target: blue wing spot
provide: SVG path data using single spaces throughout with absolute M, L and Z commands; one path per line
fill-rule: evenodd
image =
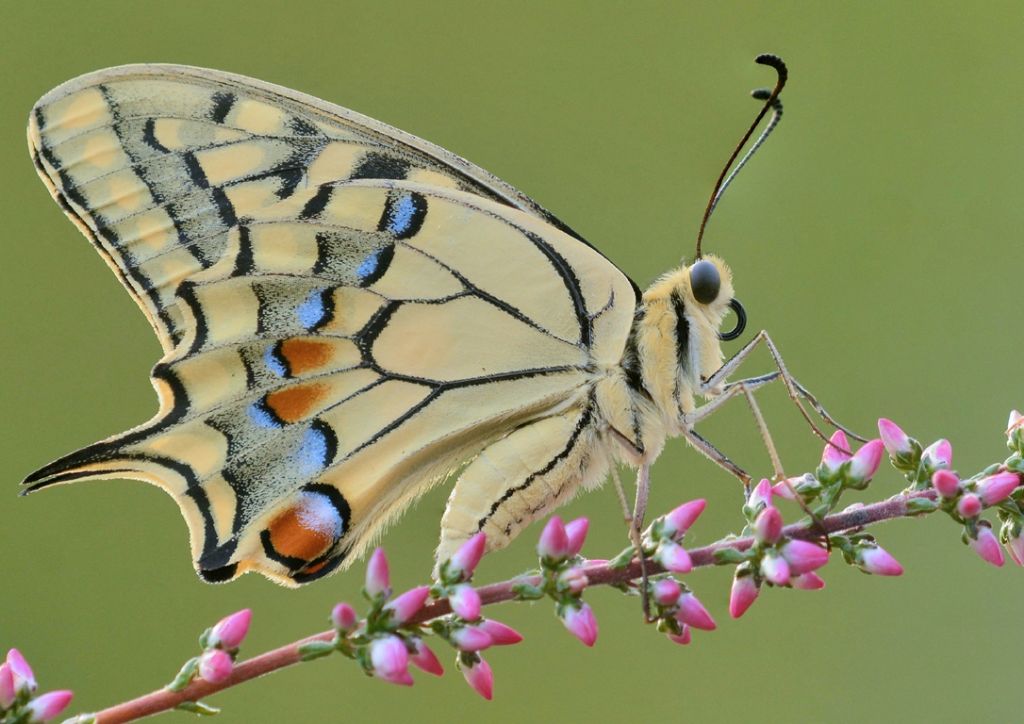
M 276 345 L 270 345 L 265 350 L 263 357 L 265 366 L 276 375 L 283 378 L 287 376 L 288 371 L 284 364 L 275 351 Z
M 295 454 L 300 474 L 304 476 L 311 476 L 326 467 L 328 461 L 329 443 L 326 435 L 323 430 L 316 427 L 310 427 L 304 434 L 299 447 Z
M 310 330 L 316 327 L 323 322 L 326 314 L 326 310 L 323 298 L 323 290 L 314 290 L 298 307 L 296 311 L 297 316 L 300 323 L 305 329 Z
M 262 401 L 251 403 L 247 410 L 250 420 L 259 427 L 270 429 L 278 429 L 282 427 L 281 423 L 276 420 L 263 406 Z
M 411 194 L 407 193 L 400 197 L 391 209 L 391 215 L 388 224 L 388 230 L 395 236 L 402 237 L 410 229 L 414 215 L 416 211 L 416 207 Z
M 379 251 L 375 251 L 366 257 L 360 264 L 356 270 L 356 273 L 360 281 L 362 281 L 374 274 L 377 269 L 379 261 Z

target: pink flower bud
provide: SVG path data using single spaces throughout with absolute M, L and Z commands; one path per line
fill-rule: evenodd
M 1015 536 L 1010 535 L 1007 539 L 1004 545 L 1012 561 L 1019 566 L 1024 566 L 1024 538 L 1020 535 Z
M 378 547 L 371 556 L 367 564 L 365 586 L 366 594 L 372 598 L 389 596 L 391 591 L 390 584 L 389 565 L 383 549 Z
M 850 453 L 844 451 L 849 451 L 850 447 L 846 436 L 842 430 L 836 430 L 831 437 L 828 444 L 824 448 L 821 460 L 821 464 L 831 472 L 835 472 L 842 464 L 851 459 Z
M 697 499 L 678 506 L 664 517 L 664 532 L 670 537 L 677 539 L 685 534 L 706 508 L 706 501 L 702 499 Z
M 692 569 L 692 561 L 687 551 L 680 545 L 671 541 L 663 541 L 659 546 L 655 556 L 658 562 L 668 571 L 680 573 L 689 573 Z
M 393 623 L 400 625 L 408 621 L 422 609 L 430 593 L 429 586 L 421 586 L 409 590 L 395 598 L 384 606 L 384 610 L 391 612 Z
M 24 657 L 18 649 L 13 648 L 8 651 L 6 659 L 6 663 L 9 667 L 12 677 L 15 692 L 18 693 L 26 692 L 31 693 L 35 691 L 37 687 L 37 683 L 33 671 Z
M 223 682 L 231 675 L 233 668 L 233 662 L 231 657 L 224 649 L 208 649 L 200 656 L 198 667 L 198 674 L 202 679 L 215 684 Z
M 968 538 L 968 542 L 971 548 L 985 561 L 995 566 L 1000 567 L 1004 565 L 1004 557 L 996 537 L 992 530 L 987 526 L 978 526 L 977 534 L 977 539 Z
M 790 584 L 794 589 L 805 590 L 818 590 L 825 587 L 825 581 L 817 574 L 813 572 L 806 572 L 790 579 Z
M 251 609 L 242 609 L 220 620 L 212 629 L 207 644 L 212 647 L 216 646 L 228 650 L 232 650 L 238 648 L 248 633 L 252 615 Z
M 483 532 L 479 532 L 463 543 L 450 560 L 450 570 L 460 576 L 461 580 L 469 580 L 483 555 L 486 547 L 486 536 Z
M 957 504 L 957 511 L 963 518 L 968 519 L 976 517 L 982 512 L 983 506 L 980 498 L 976 495 L 972 493 L 967 493 L 961 497 Z
M 589 580 L 581 566 L 572 566 L 561 573 L 558 580 L 574 595 L 579 595 L 586 587 L 589 583 Z
M 985 478 L 979 482 L 977 491 L 985 506 L 992 506 L 1001 502 L 1011 495 L 1021 482 L 1018 474 L 1008 471 L 1004 471 Z
M 657 604 L 664 607 L 675 606 L 682 592 L 680 585 L 674 578 L 665 578 L 655 582 L 653 586 L 653 598 Z
M 335 605 L 331 613 L 331 620 L 334 627 L 343 631 L 348 631 L 354 629 L 358 622 L 358 616 L 354 608 L 348 604 L 343 602 Z
M 584 603 L 578 608 L 572 605 L 566 606 L 562 615 L 562 620 L 567 630 L 575 636 L 588 647 L 593 646 L 598 636 L 598 625 L 595 615 L 588 604 Z
M 782 535 L 783 523 L 781 514 L 777 508 L 773 506 L 768 506 L 762 510 L 755 520 L 753 527 L 754 536 L 760 542 L 772 545 L 778 541 Z
M 852 456 L 849 474 L 853 480 L 863 483 L 872 479 L 879 467 L 884 451 L 884 445 L 881 440 L 875 439 L 866 443 Z
M 537 552 L 543 558 L 560 561 L 568 557 L 570 549 L 568 535 L 562 520 L 559 516 L 552 516 L 544 527 L 537 546 Z
M 492 640 L 489 634 L 482 628 L 475 626 L 465 626 L 455 629 L 451 634 L 452 641 L 457 648 L 462 651 L 469 652 L 484 650 L 492 645 Z
M 785 585 L 789 583 L 791 572 L 790 566 L 784 557 L 773 550 L 768 550 L 765 554 L 762 560 L 760 570 L 765 579 L 776 585 Z
M 773 488 L 769 480 L 763 478 L 752 490 L 747 502 L 749 507 L 753 510 L 755 510 L 772 505 Z
M 486 619 L 478 626 L 483 630 L 491 637 L 492 645 L 499 646 L 513 645 L 522 641 L 523 637 L 520 633 L 508 625 L 492 619 Z
M 31 701 L 26 705 L 25 709 L 29 716 L 28 720 L 33 723 L 45 723 L 55 718 L 63 712 L 70 703 L 73 695 L 68 689 L 45 693 Z
M 895 457 L 909 454 L 912 450 L 912 448 L 909 436 L 895 423 L 885 418 L 878 419 L 878 429 L 883 443 L 890 456 Z
M 799 575 L 819 569 L 829 561 L 829 551 L 809 541 L 794 539 L 786 542 L 781 549 L 782 555 L 789 565 L 790 573 L 794 575 Z
M 777 483 L 772 486 L 772 492 L 773 496 L 788 500 L 795 500 L 797 496 L 795 494 L 797 486 L 804 478 L 803 476 L 786 479 Z
M 1007 427 L 1007 435 L 1011 434 L 1016 428 L 1024 428 L 1024 416 L 1017 410 L 1012 410 L 1009 416 Z
M 692 637 L 691 630 L 688 625 L 683 624 L 681 627 L 681 632 L 679 635 L 670 633 L 666 634 L 668 639 L 676 644 L 685 645 L 690 644 Z
M 583 545 L 589 529 L 589 520 L 585 517 L 581 517 L 567 523 L 565 527 L 568 543 L 568 557 L 578 555 Z
M 16 693 L 13 676 L 10 666 L 6 662 L 0 665 L 0 709 L 4 709 L 10 707 L 16 699 Z
M 457 586 L 449 597 L 449 602 L 453 611 L 462 618 L 468 621 L 475 621 L 480 617 L 481 605 L 481 600 L 477 591 L 470 584 L 461 584 Z
M 956 497 L 959 493 L 959 479 L 956 474 L 948 470 L 940 469 L 935 472 L 932 477 L 932 484 L 935 490 L 944 498 L 950 499 Z
M 950 468 L 952 459 L 952 447 L 948 440 L 940 439 L 925 449 L 922 456 L 922 460 L 928 465 L 933 468 Z
M 463 664 L 462 668 L 462 672 L 467 683 L 481 696 L 487 700 L 491 700 L 493 695 L 493 674 L 489 665 L 482 657 L 478 657 L 477 661 L 469 665 Z
M 415 649 L 414 653 L 409 655 L 409 662 L 424 671 L 433 675 L 438 676 L 443 675 L 444 671 L 443 667 L 434 652 L 420 639 L 418 638 L 413 641 Z
M 707 610 L 693 593 L 687 592 L 681 595 L 678 600 L 678 609 L 676 613 L 676 618 L 679 622 L 701 630 L 715 630 L 716 624 Z
M 413 685 L 413 680 L 408 671 L 409 657 L 405 644 L 398 636 L 388 635 L 373 640 L 370 645 L 370 659 L 374 676 L 394 684 L 409 686 Z
M 867 572 L 878 575 L 895 576 L 902 575 L 904 569 L 893 556 L 879 546 L 866 546 L 860 548 L 858 552 L 858 565 Z
M 730 616 L 735 619 L 740 618 L 749 608 L 757 598 L 759 594 L 759 587 L 753 575 L 735 575 L 730 593 L 729 608 Z

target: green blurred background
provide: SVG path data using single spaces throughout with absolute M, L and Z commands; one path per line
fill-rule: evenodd
M 1005 455 L 1002 433 L 1009 408 L 1024 405 L 1020 382 L 1020 229 L 1024 227 L 1021 74 L 1024 59 L 1020 3 L 539 3 L 250 2 L 82 3 L 6 3 L 0 47 L 4 75 L 0 136 L 3 284 L 2 435 L 0 646 L 20 646 L 47 687 L 74 687 L 77 711 L 96 709 L 165 684 L 194 649 L 197 632 L 227 612 L 251 605 L 256 621 L 245 651 L 251 654 L 323 628 L 332 603 L 358 597 L 362 567 L 295 592 L 250 575 L 228 586 L 203 585 L 192 572 L 184 527 L 172 502 L 155 488 L 130 481 L 83 484 L 18 499 L 17 484 L 25 474 L 61 454 L 148 419 L 156 405 L 146 374 L 159 349 L 140 312 L 38 182 L 23 141 L 26 115 L 36 98 L 65 79 L 105 66 L 142 61 L 184 62 L 252 75 L 346 105 L 454 150 L 523 189 L 581 232 L 644 286 L 688 253 L 711 183 L 756 108 L 746 94 L 774 77 L 751 62 L 757 52 L 779 52 L 792 68 L 782 128 L 733 187 L 711 225 L 705 247 L 728 258 L 753 326 L 770 330 L 795 374 L 846 424 L 869 433 L 877 416 L 891 416 L 922 439 L 951 438 L 960 470 L 971 472 Z M 599 644 L 588 651 L 565 633 L 548 604 L 503 606 L 492 613 L 526 633 L 523 645 L 487 654 L 497 676 L 495 702 L 479 700 L 454 671 L 406 690 L 372 681 L 339 657 L 288 670 L 215 697 L 225 721 L 512 720 L 863 721 L 1019 721 L 1022 572 L 986 566 L 960 543 L 955 526 L 937 519 L 880 528 L 881 542 L 907 566 L 903 579 L 872 578 L 833 562 L 822 592 L 768 591 L 739 623 L 727 617 L 728 571 L 702 571 L 688 578 L 721 624 L 681 649 L 641 624 L 636 601 L 602 589 L 588 595 L 601 620 Z M 738 526 L 739 489 L 729 477 L 674 440 L 655 468 L 652 512 L 699 495 L 711 505 L 692 535 L 703 544 Z M 447 490 L 438 490 L 405 516 L 386 538 L 397 587 L 425 578 Z M 790 472 L 812 468 L 821 451 L 779 389 L 761 397 Z M 703 429 L 748 469 L 769 470 L 747 410 L 738 402 Z M 601 558 L 619 549 L 625 535 L 609 488 L 576 500 L 567 514 L 593 517 L 586 553 Z M 479 580 L 497 580 L 529 567 L 536 526 L 508 551 L 485 561 Z M 877 500 L 900 489 L 891 471 L 869 491 Z M 763 356 L 748 371 L 769 369 Z

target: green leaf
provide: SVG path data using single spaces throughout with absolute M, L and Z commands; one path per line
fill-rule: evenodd
M 543 588 L 527 583 L 516 583 L 511 587 L 518 600 L 538 600 L 544 597 L 545 593 Z
M 939 504 L 931 499 L 923 497 L 914 497 L 908 499 L 906 503 L 907 513 L 909 515 L 925 514 L 933 512 L 939 508 Z
M 635 550 L 632 546 L 624 550 L 608 563 L 609 568 L 614 569 L 621 569 L 627 567 L 632 560 L 635 554 Z
M 199 661 L 198 657 L 193 657 L 184 664 L 172 682 L 165 686 L 166 691 L 179 692 L 185 689 L 194 678 L 198 670 L 198 665 Z
M 199 701 L 183 701 L 176 706 L 175 709 L 192 713 L 203 716 L 212 716 L 220 713 L 220 709 L 206 704 Z
M 750 559 L 753 555 L 753 551 L 740 551 L 731 547 L 724 547 L 714 551 L 713 556 L 715 563 L 719 565 L 732 565 L 742 563 Z
M 327 656 L 334 652 L 337 648 L 335 642 L 321 641 L 314 641 L 299 645 L 298 650 L 299 656 L 302 661 L 309 661 Z

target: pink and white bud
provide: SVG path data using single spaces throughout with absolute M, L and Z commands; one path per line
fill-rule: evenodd
M 689 591 L 681 595 L 678 600 L 678 609 L 675 616 L 679 622 L 701 630 L 715 630 L 717 626 L 710 614 L 694 594 Z
M 7 652 L 6 662 L 11 673 L 14 689 L 17 695 L 23 692 L 33 693 L 36 690 L 37 684 L 33 671 L 24 657 L 18 649 L 12 648 Z
M 418 668 L 426 672 L 436 676 L 443 676 L 444 669 L 436 655 L 422 639 L 417 638 L 413 640 L 414 652 L 409 655 L 409 662 Z
M 492 645 L 499 646 L 513 645 L 522 641 L 523 637 L 517 630 L 501 622 L 491 619 L 486 619 L 478 626 L 483 630 L 491 637 Z
M 68 690 L 60 690 L 46 693 L 32 700 L 26 705 L 25 710 L 28 714 L 28 721 L 33 724 L 49 722 L 61 714 L 69 705 L 73 696 L 72 692 Z
M 968 543 L 973 550 L 985 561 L 995 566 L 999 567 L 1003 566 L 1005 561 L 1002 550 L 996 537 L 992 530 L 987 526 L 978 526 L 976 539 L 968 538 Z
M 566 606 L 562 614 L 562 620 L 567 630 L 575 636 L 588 647 L 594 646 L 598 635 L 598 624 L 595 616 L 589 604 L 584 603 L 578 608 L 572 605 Z
M 681 634 L 666 633 L 668 639 L 673 642 L 680 645 L 686 645 L 690 643 L 692 639 L 692 635 L 690 627 L 684 624 L 681 627 Z
M 382 597 L 386 598 L 391 594 L 389 567 L 386 555 L 382 548 L 377 548 L 370 557 L 367 564 L 365 584 L 365 590 L 368 596 L 372 598 Z
M 755 520 L 753 526 L 753 532 L 756 539 L 761 543 L 773 545 L 781 538 L 783 526 L 783 522 L 781 514 L 775 506 L 768 506 L 762 510 Z
M 675 606 L 682 593 L 681 585 L 673 578 L 666 578 L 658 580 L 654 583 L 652 592 L 654 601 L 659 605 L 664 607 Z
M 454 613 L 468 621 L 475 621 L 479 618 L 482 604 L 479 594 L 470 584 L 459 584 L 453 591 L 449 597 L 449 602 Z
M 384 610 L 391 612 L 393 622 L 400 625 L 408 621 L 421 610 L 430 594 L 430 588 L 426 586 L 419 586 L 403 593 L 385 605 Z
M 677 539 L 686 533 L 706 508 L 706 499 L 697 499 L 685 503 L 675 508 L 665 516 L 663 531 L 670 537 Z
M 565 526 L 568 542 L 568 558 L 579 554 L 586 538 L 589 528 L 589 520 L 585 517 L 581 517 L 569 522 Z
M 922 460 L 928 465 L 933 468 L 947 468 L 951 467 L 952 457 L 952 447 L 948 440 L 944 439 L 940 439 L 925 449 L 922 456 Z
M 769 479 L 762 479 L 752 490 L 747 502 L 749 508 L 756 511 L 764 507 L 771 506 L 772 502 L 773 489 Z
M 679 573 L 689 573 L 692 569 L 692 561 L 690 556 L 686 550 L 680 545 L 671 541 L 663 541 L 659 546 L 655 555 L 656 560 L 668 571 Z
M 199 657 L 198 672 L 199 677 L 211 683 L 217 684 L 223 682 L 231 675 L 233 668 L 233 661 L 230 655 L 224 649 L 208 649 Z
M 370 659 L 374 676 L 394 684 L 409 686 L 413 685 L 413 680 L 408 670 L 409 656 L 405 643 L 398 637 L 393 635 L 388 635 L 373 640 L 370 645 Z
M 481 696 L 487 700 L 491 700 L 493 695 L 493 673 L 488 663 L 481 657 L 477 657 L 478 661 L 468 665 L 462 664 L 462 673 L 467 683 Z
M 469 580 L 483 555 L 486 547 L 486 534 L 480 531 L 464 542 L 451 558 L 449 564 L 449 570 L 458 575 L 463 580 Z
M 799 476 L 780 481 L 772 486 L 772 494 L 776 497 L 787 500 L 797 500 L 797 486 L 804 480 L 806 476 Z
M 829 551 L 811 542 L 797 539 L 793 539 L 784 544 L 781 549 L 782 555 L 789 565 L 790 573 L 794 575 L 799 575 L 813 571 L 825 565 L 829 559 Z
M 878 419 L 878 428 L 880 436 L 886 450 L 890 456 L 895 457 L 908 454 L 912 452 L 912 447 L 909 436 L 894 422 L 885 418 Z
M 1004 545 L 1011 559 L 1016 565 L 1024 567 L 1024 536 L 1019 535 L 1009 535 L 1005 541 Z
M 212 629 L 207 644 L 212 647 L 218 647 L 228 650 L 237 649 L 247 635 L 250 626 L 252 615 L 251 609 L 242 609 L 220 620 Z
M 583 592 L 589 583 L 589 579 L 581 566 L 571 566 L 560 574 L 559 581 L 570 593 L 577 596 Z
M 753 575 L 735 575 L 732 585 L 729 602 L 729 613 L 732 618 L 739 619 L 749 608 L 757 598 L 759 594 L 759 587 Z
M 935 472 L 932 477 L 932 487 L 944 498 L 951 499 L 957 497 L 960 491 L 959 487 L 960 483 L 958 476 L 954 473 L 945 469 L 940 469 Z
M 842 464 L 851 459 L 850 448 L 846 435 L 842 430 L 836 430 L 830 438 L 829 442 L 825 447 L 822 454 L 821 463 L 825 468 L 831 472 L 836 472 Z
M 16 697 L 16 693 L 14 681 L 10 666 L 6 662 L 0 665 L 0 709 L 5 709 L 11 706 L 14 702 Z
M 968 519 L 974 518 L 981 514 L 983 506 L 981 499 L 976 495 L 972 493 L 967 493 L 961 497 L 957 504 L 957 511 L 963 518 Z
M 451 639 L 454 644 L 459 650 L 467 652 L 473 652 L 483 650 L 491 646 L 492 642 L 491 636 L 483 629 L 477 626 L 463 626 L 451 632 Z
M 761 573 L 766 580 L 776 585 L 784 585 L 788 584 L 791 576 L 791 569 L 786 559 L 774 550 L 768 550 L 762 559 L 760 569 Z
M 879 546 L 866 546 L 859 548 L 857 557 L 859 566 L 865 571 L 872 574 L 888 576 L 898 576 L 903 574 L 903 568 L 893 556 Z
M 825 581 L 817 574 L 813 572 L 807 572 L 790 578 L 790 584 L 794 589 L 805 590 L 818 590 L 825 587 Z
M 851 458 L 849 474 L 852 479 L 863 484 L 872 479 L 879 467 L 885 449 L 882 440 L 876 439 L 864 444 Z
M 355 609 L 347 603 L 342 602 L 335 605 L 331 613 L 331 620 L 334 627 L 342 631 L 349 631 L 355 628 L 359 619 Z
M 1024 428 L 1024 415 L 1017 410 L 1012 410 L 1009 416 L 1007 427 L 1007 434 L 1009 435 L 1019 428 Z
M 1015 472 L 1004 471 L 987 477 L 979 482 L 977 491 L 986 507 L 996 505 L 1009 497 L 1020 484 L 1020 478 Z
M 570 552 L 568 535 L 563 522 L 559 516 L 552 516 L 543 529 L 537 547 L 538 554 L 543 558 L 559 561 L 563 560 L 569 556 Z

